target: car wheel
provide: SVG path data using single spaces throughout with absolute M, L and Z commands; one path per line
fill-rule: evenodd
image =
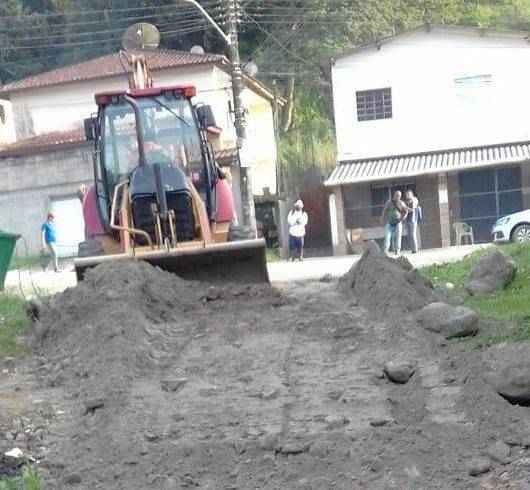
M 512 234 L 512 241 L 516 242 L 517 243 L 525 243 L 530 242 L 530 225 L 526 224 L 522 224 L 522 225 L 517 226 L 514 230 Z

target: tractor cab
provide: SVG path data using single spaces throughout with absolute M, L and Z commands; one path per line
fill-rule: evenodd
M 209 222 L 216 221 L 216 186 L 220 173 L 206 135 L 207 127 L 216 126 L 208 106 L 201 106 L 196 110 L 191 103 L 191 98 L 195 96 L 195 88 L 190 85 L 158 88 L 132 89 L 127 91 L 102 93 L 95 96 L 98 107 L 97 117 L 85 120 L 86 138 L 95 141 L 96 157 L 96 189 L 99 212 L 105 227 L 110 227 L 112 202 L 117 187 L 126 182 L 132 209 L 132 218 L 136 227 L 147 232 L 154 242 L 177 235 L 180 241 L 193 240 L 195 219 L 188 182 L 192 183 L 204 204 Z M 167 228 L 167 236 L 157 236 L 157 227 Z M 145 242 L 145 238 L 137 237 L 140 243 Z

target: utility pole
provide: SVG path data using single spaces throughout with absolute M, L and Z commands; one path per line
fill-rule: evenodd
M 242 93 L 244 89 L 244 83 L 239 51 L 239 40 L 238 29 L 240 4 L 238 0 L 224 0 L 227 15 L 228 35 L 223 31 L 215 21 L 196 0 L 181 0 L 193 5 L 198 9 L 221 36 L 227 45 L 231 67 L 233 99 L 234 122 L 237 138 L 237 146 L 240 168 L 240 186 L 243 224 L 249 237 L 254 239 L 257 233 L 250 164 L 246 143 L 246 112 L 242 100 Z
M 244 83 L 239 50 L 239 37 L 238 33 L 239 15 L 239 0 L 226 0 L 228 34 L 230 38 L 230 43 L 228 47 L 231 70 L 233 97 L 234 122 L 235 124 L 240 167 L 240 185 L 242 206 L 243 224 L 248 230 L 249 235 L 253 238 L 257 235 L 256 224 L 250 163 L 248 154 L 246 126 L 246 111 L 242 99 L 242 93 L 244 89 Z

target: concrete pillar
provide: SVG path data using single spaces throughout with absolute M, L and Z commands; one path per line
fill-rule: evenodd
M 447 173 L 438 174 L 438 197 L 439 205 L 440 223 L 441 245 L 443 247 L 449 247 L 451 244 L 451 231 L 450 222 L 449 201 L 448 186 Z
M 523 209 L 527 209 L 530 208 L 530 162 L 524 162 L 521 166 L 521 182 L 523 201 Z
M 335 187 L 332 194 L 330 195 L 329 200 L 330 220 L 332 237 L 333 253 L 335 255 L 347 255 L 347 246 L 345 232 L 345 221 L 343 199 L 341 187 Z
M 289 207 L 286 201 L 282 200 L 278 200 L 278 216 L 277 223 L 280 246 L 280 255 L 281 259 L 286 260 L 289 258 L 289 236 L 288 229 L 287 216 L 289 212 Z

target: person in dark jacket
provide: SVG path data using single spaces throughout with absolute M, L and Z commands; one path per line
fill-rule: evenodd
M 396 255 L 400 255 L 401 249 L 402 234 L 403 222 L 408 214 L 408 209 L 401 198 L 403 194 L 399 191 L 395 191 L 391 199 L 386 203 L 381 217 L 381 221 L 384 226 L 384 252 L 388 254 L 392 245 L 392 247 Z

